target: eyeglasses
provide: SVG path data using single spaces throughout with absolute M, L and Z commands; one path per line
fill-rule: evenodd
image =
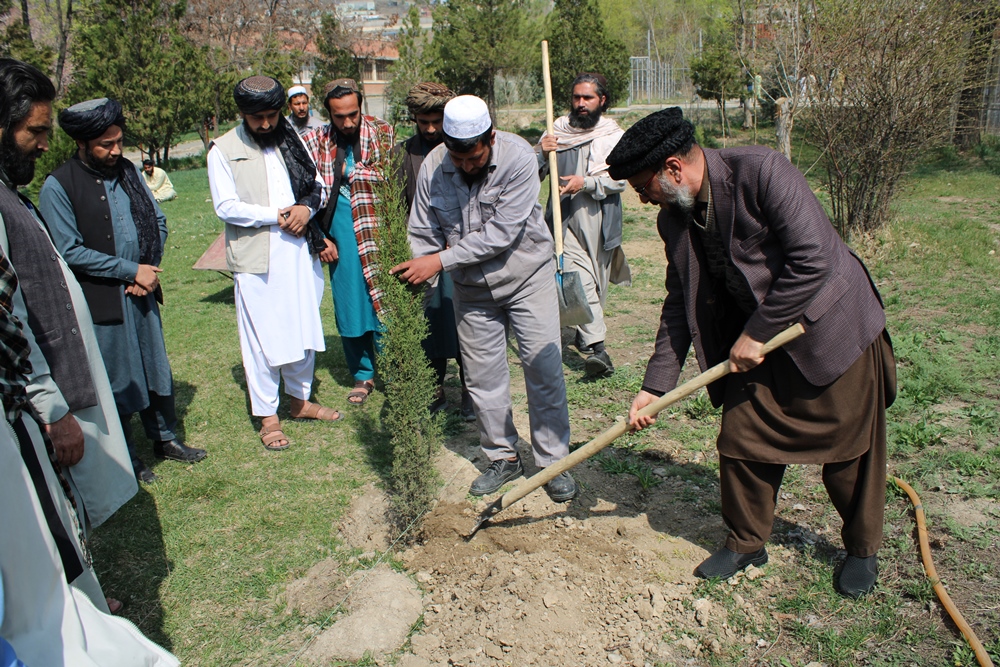
M 633 186 L 637 194 L 641 197 L 647 196 L 645 194 L 646 190 L 656 176 L 655 170 L 653 173 L 643 186 L 636 188 Z

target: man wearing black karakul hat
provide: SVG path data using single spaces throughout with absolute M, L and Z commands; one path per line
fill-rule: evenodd
M 290 399 L 291 417 L 334 422 L 342 417 L 338 411 L 310 402 L 316 351 L 326 350 L 319 310 L 324 284 L 320 261 L 332 261 L 332 243 L 325 240 L 312 219 L 321 204 L 322 181 L 318 179 L 316 167 L 293 125 L 281 113 L 287 97 L 279 81 L 267 76 L 254 76 L 241 80 L 234 89 L 234 99 L 244 122 L 217 139 L 209 149 L 207 162 L 209 182 L 216 214 L 225 224 L 227 267 L 233 272 L 238 331 L 252 414 L 261 419 L 260 441 L 268 451 L 286 450 L 291 443 L 283 432 L 277 415 L 280 381 Z
M 77 144 L 79 151 L 46 179 L 39 196 L 39 205 L 55 244 L 78 279 L 90 309 L 101 353 L 104 359 L 136 477 L 145 483 L 157 479 L 137 454 L 130 427 L 132 414 L 138 412 L 156 457 L 194 463 L 206 457 L 205 450 L 187 447 L 176 436 L 177 421 L 172 376 L 164 342 L 158 302 L 163 300 L 158 277 L 167 233 L 166 219 L 134 164 L 122 157 L 125 120 L 120 103 L 103 97 L 73 105 L 59 114 L 59 125 Z
M 877 580 L 877 553 L 882 539 L 886 470 L 885 410 L 895 398 L 895 365 L 881 299 L 861 260 L 841 241 L 801 173 L 778 152 L 758 146 L 713 150 L 695 144 L 693 127 L 676 107 L 646 116 L 627 131 L 607 159 L 611 178 L 628 180 L 642 200 L 662 207 L 656 223 L 667 253 L 666 295 L 654 350 L 642 386 L 631 407 L 628 421 L 637 430 L 656 421 L 636 413 L 674 387 L 691 344 L 703 370 L 728 358 L 734 373 L 708 387 L 713 404 L 724 406 L 718 441 L 723 518 L 730 530 L 724 546 L 699 565 L 694 573 L 704 578 L 728 578 L 745 567 L 765 564 L 778 491 L 786 464 L 823 464 L 823 482 L 844 523 L 841 533 L 848 556 L 834 584 L 845 596 L 857 597 L 873 590 Z M 797 322 L 805 326 L 805 335 L 763 358 L 761 344 Z

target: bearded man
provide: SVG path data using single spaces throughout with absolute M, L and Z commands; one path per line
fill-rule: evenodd
M 324 125 L 321 119 L 313 114 L 310 108 L 310 99 L 306 87 L 299 85 L 290 87 L 287 93 L 290 114 L 286 118 L 301 137 L 314 129 Z
M 707 387 L 714 405 L 724 407 L 718 440 L 722 516 L 730 531 L 724 546 L 699 565 L 694 574 L 704 578 L 727 578 L 750 565 L 764 565 L 778 493 L 787 464 L 822 464 L 823 483 L 843 522 L 841 534 L 848 555 L 833 584 L 840 593 L 851 598 L 867 594 L 876 586 L 885 501 L 886 463 L 885 411 L 895 398 L 895 365 L 881 298 L 862 261 L 840 239 L 802 174 L 781 154 L 759 145 L 716 150 L 697 146 L 692 125 L 677 106 L 646 116 L 627 131 L 607 159 L 611 177 L 628 180 L 643 202 L 660 205 L 657 225 L 667 254 L 666 291 L 654 351 L 646 369 L 643 384 L 628 413 L 632 428 L 648 427 L 656 419 L 637 412 L 674 387 L 692 344 L 702 371 L 727 359 L 733 373 Z M 806 334 L 763 358 L 762 344 L 797 322 L 803 324 Z
M 607 331 L 603 312 L 609 283 L 628 284 L 631 278 L 622 247 L 622 207 L 620 194 L 626 187 L 625 181 L 612 179 L 607 172 L 606 158 L 623 134 L 615 120 L 603 115 L 611 104 L 606 80 L 601 74 L 585 73 L 576 77 L 571 87 L 572 108 L 568 116 L 562 116 L 555 121 L 552 135 L 543 134 L 539 143 L 539 178 L 544 179 L 549 173 L 549 153 L 556 150 L 559 178 L 558 188 L 563 224 L 564 246 L 564 271 L 579 273 L 593 318 L 593 322 L 575 326 L 575 345 L 585 356 L 585 374 L 593 378 L 611 375 L 615 369 L 605 346 Z M 552 197 L 556 187 L 552 184 L 546 218 L 552 226 Z
M 3 58 L 0 62 L 0 246 L 17 274 L 17 287 L 12 293 L 12 315 L 24 325 L 22 332 L 30 350 L 27 395 L 31 407 L 51 445 L 56 465 L 64 475 L 83 534 L 102 523 L 137 492 L 137 487 L 111 389 L 85 297 L 71 269 L 57 253 L 36 208 L 16 190 L 32 181 L 37 158 L 48 149 L 48 134 L 52 127 L 52 102 L 56 91 L 47 77 L 31 65 Z M 98 609 L 118 611 L 122 603 L 104 598 L 92 572 L 87 570 L 73 584 L 89 593 Z M 48 456 L 43 455 L 42 466 L 50 463 Z
M 450 89 L 440 83 L 424 82 L 411 87 L 405 102 L 416 128 L 414 136 L 397 144 L 393 151 L 396 161 L 396 176 L 404 188 L 408 212 L 412 205 L 420 169 L 427 154 L 443 141 L 442 124 L 445 104 L 456 96 Z M 452 280 L 447 272 L 442 271 L 425 297 L 425 314 L 428 324 L 428 334 L 423 343 L 424 352 L 436 374 L 438 387 L 429 411 L 433 414 L 447 408 L 444 385 L 448 359 L 454 358 L 458 364 L 462 387 L 460 414 L 465 421 L 475 421 L 474 407 L 466 386 L 454 316 Z
M 353 405 L 363 405 L 374 388 L 376 349 L 382 328 L 378 315 L 381 310 L 381 293 L 373 283 L 377 248 L 374 233 L 377 226 L 374 186 L 383 178 L 382 163 L 394 140 L 394 131 L 385 121 L 361 113 L 362 95 L 353 79 L 342 78 L 329 82 L 324 89 L 324 104 L 330 116 L 330 124 L 306 134 L 304 140 L 323 180 L 326 205 L 319 223 L 332 254 L 329 271 L 337 326 L 341 339 L 348 368 L 355 385 L 346 398 Z
M 51 173 L 40 190 L 39 205 L 55 244 L 80 282 L 94 321 L 96 335 L 107 370 L 137 480 L 150 483 L 157 478 L 139 457 L 132 437 L 131 416 L 138 412 L 156 457 L 191 463 L 204 459 L 206 450 L 188 447 L 178 439 L 173 379 L 165 346 L 158 302 L 162 302 L 159 267 L 167 234 L 166 219 L 134 164 L 121 157 L 126 122 L 119 102 L 102 97 L 66 108 L 59 116 L 59 125 L 78 145 L 78 153 Z
M 280 380 L 290 398 L 292 417 L 334 422 L 342 417 L 338 411 L 310 402 L 316 351 L 326 350 L 319 308 L 324 286 L 320 261 L 327 261 L 325 241 L 311 219 L 320 206 L 322 182 L 317 179 L 316 168 L 296 131 L 281 114 L 285 99 L 283 87 L 272 77 L 254 76 L 241 80 L 234 89 L 234 99 L 244 121 L 211 144 L 208 156 L 208 176 L 216 215 L 225 223 L 227 267 L 233 272 L 238 331 L 253 416 L 261 418 L 260 438 L 265 449 L 276 451 L 290 447 L 277 416 Z

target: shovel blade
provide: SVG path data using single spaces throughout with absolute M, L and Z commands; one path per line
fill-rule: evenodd
M 594 317 L 589 305 L 579 273 L 575 272 L 557 273 L 557 283 L 561 326 L 565 327 L 591 323 Z

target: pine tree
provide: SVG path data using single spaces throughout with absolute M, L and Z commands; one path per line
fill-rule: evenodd
M 434 47 L 436 51 L 434 63 L 436 77 L 455 91 L 482 97 L 493 113 L 496 107 L 496 76 L 529 72 L 537 74 L 540 57 L 540 40 L 534 5 L 528 0 L 450 0 L 434 8 Z
M 316 66 L 312 81 L 313 96 L 318 98 L 327 82 L 340 78 L 351 78 L 357 81 L 360 87 L 362 80 L 360 62 L 351 50 L 352 37 L 333 14 L 323 14 L 321 21 L 321 28 L 316 40 L 319 54 L 316 60 Z
M 386 91 L 387 103 L 387 120 L 394 125 L 408 118 L 408 112 L 405 106 L 405 99 L 413 85 L 432 78 L 432 69 L 426 59 L 427 36 L 421 28 L 419 7 L 412 5 L 402 22 L 397 43 L 398 49 L 398 59 L 390 67 L 389 71 L 391 79 Z
M 571 84 L 577 75 L 584 72 L 600 73 L 607 79 L 612 101 L 626 101 L 628 93 L 630 72 L 629 55 L 623 43 L 611 37 L 605 27 L 597 0 L 555 0 L 554 8 L 546 22 L 546 31 L 549 44 L 553 95 L 557 104 L 562 104 L 568 108 L 571 102 Z
M 177 30 L 178 17 L 184 10 L 184 2 L 172 5 L 156 0 L 96 0 L 83 8 L 77 23 L 73 48 L 74 78 L 69 90 L 69 104 L 95 97 L 112 97 L 122 104 L 128 123 L 128 139 L 135 142 L 146 154 L 167 156 L 172 140 L 180 134 L 193 128 L 212 112 L 210 87 L 214 77 L 207 65 L 206 50 L 197 48 Z

